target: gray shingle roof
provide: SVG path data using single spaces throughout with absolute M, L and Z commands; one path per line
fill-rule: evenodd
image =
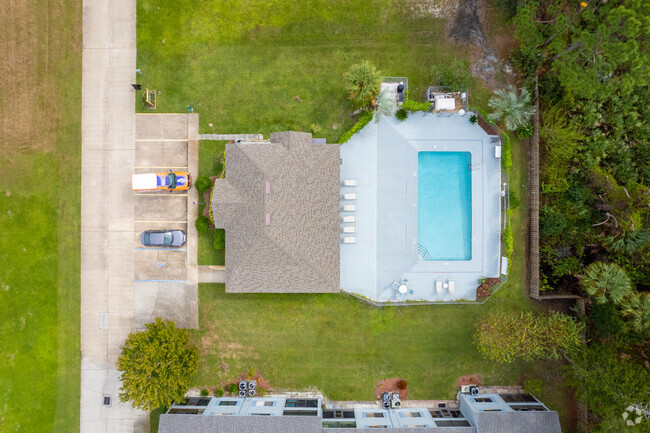
M 231 433 L 321 433 L 321 417 L 289 416 L 209 416 L 178 414 L 169 415 L 163 414 L 160 418 L 158 433 L 214 433 L 218 432 Z
M 557 412 L 551 411 L 529 412 L 477 412 L 477 429 L 478 433 L 561 433 L 561 428 Z
M 340 153 L 338 144 L 313 144 L 311 134 L 294 132 L 271 133 L 271 142 L 231 143 L 226 146 L 226 178 L 216 180 L 211 203 L 216 227 L 226 229 L 226 292 L 336 292 L 340 291 L 339 276 L 339 177 Z M 271 181 L 272 194 L 266 194 L 266 181 Z M 265 226 L 266 213 L 271 214 L 271 226 Z

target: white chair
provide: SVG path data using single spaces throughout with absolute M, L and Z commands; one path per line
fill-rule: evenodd
M 436 291 L 438 294 L 442 294 L 443 291 L 442 286 L 442 281 L 438 280 L 436 280 L 435 285 Z
M 345 179 L 343 183 L 344 186 L 352 187 L 356 187 L 357 185 L 357 181 L 354 179 Z
M 356 206 L 353 204 L 343 205 L 343 211 L 348 212 L 353 212 L 356 210 Z
M 352 223 L 356 222 L 356 217 L 353 215 L 348 215 L 343 217 L 343 222 L 346 223 Z
M 346 200 L 356 200 L 357 198 L 357 194 L 355 193 L 345 193 L 347 194 L 343 194 L 343 199 Z
M 453 280 L 449 280 L 448 283 L 448 289 L 450 293 L 454 293 L 455 287 L 455 281 Z
M 355 244 L 356 242 L 356 238 L 353 236 L 346 236 L 348 237 L 344 237 L 343 242 L 345 244 Z
M 343 232 L 346 233 L 356 233 L 356 227 L 354 226 L 346 226 L 343 228 Z

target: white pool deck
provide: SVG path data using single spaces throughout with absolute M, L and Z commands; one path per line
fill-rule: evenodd
M 404 122 L 382 116 L 379 122 L 371 122 L 341 147 L 341 179 L 356 179 L 357 187 L 341 186 L 341 194 L 356 193 L 355 212 L 341 212 L 341 226 L 343 231 L 343 217 L 349 215 L 356 216 L 356 242 L 352 244 L 341 244 L 341 288 L 377 301 L 444 301 L 475 300 L 479 278 L 484 277 L 498 277 L 500 268 L 500 238 L 502 198 L 501 159 L 495 157 L 495 146 L 500 145 L 498 136 L 490 136 L 477 124 L 469 124 L 469 113 L 463 116 L 453 113 L 420 113 L 412 113 Z M 418 155 L 420 151 L 471 152 L 472 208 L 472 254 L 470 261 L 425 261 L 418 253 L 418 177 Z M 393 287 L 393 282 L 407 278 L 409 291 L 401 297 Z M 438 279 L 445 285 L 452 279 L 455 283 L 454 294 L 445 287 L 440 295 L 434 285 Z

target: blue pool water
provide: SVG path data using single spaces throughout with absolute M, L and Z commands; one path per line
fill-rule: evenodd
M 468 152 L 419 152 L 418 157 L 418 236 L 419 250 L 426 260 L 439 261 L 464 261 L 471 260 L 471 173 L 469 169 L 472 155 Z M 427 250 L 429 255 L 424 254 Z

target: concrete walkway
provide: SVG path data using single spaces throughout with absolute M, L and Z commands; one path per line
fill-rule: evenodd
M 199 134 L 199 140 L 238 140 L 240 139 L 246 141 L 254 141 L 263 140 L 263 134 Z
M 221 266 L 198 266 L 198 283 L 225 283 L 225 267 Z
M 84 0 L 82 68 L 82 165 L 81 206 L 81 377 L 80 432 L 85 433 L 128 433 L 149 431 L 147 412 L 133 410 L 130 405 L 119 403 L 119 373 L 116 368 L 116 361 L 125 338 L 134 330 L 133 231 L 134 197 L 128 180 L 133 171 L 135 152 L 135 128 L 134 91 L 130 84 L 135 82 L 136 56 L 136 0 Z M 110 405 L 104 405 L 104 397 L 110 397 Z

